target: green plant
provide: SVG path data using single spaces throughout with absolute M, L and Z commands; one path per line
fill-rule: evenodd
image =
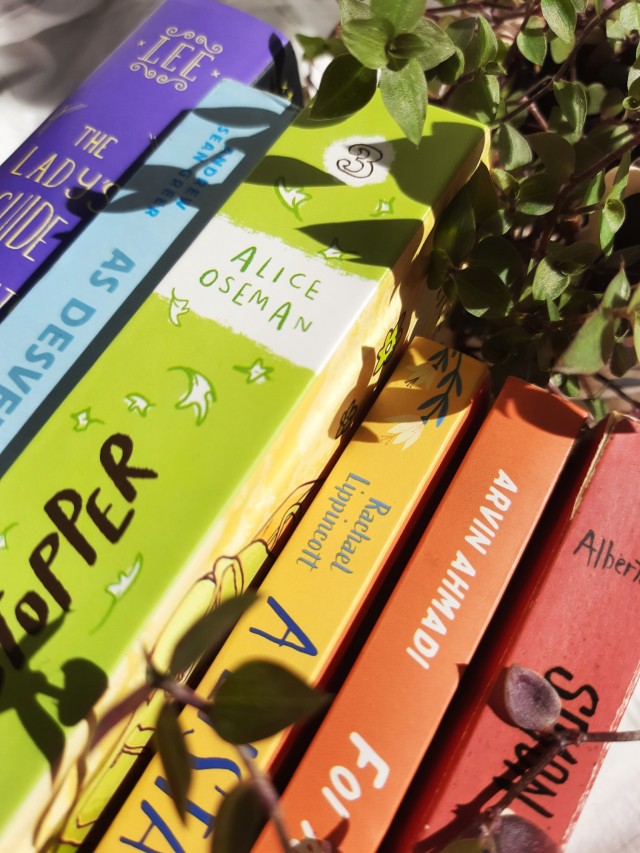
M 407 137 L 418 144 L 429 103 L 437 103 L 487 123 L 491 130 L 490 168 L 482 167 L 458 195 L 436 225 L 427 286 L 442 290 L 448 299 L 447 325 L 454 345 L 491 363 L 496 388 L 506 375 L 517 375 L 541 385 L 551 384 L 569 397 L 585 397 L 596 420 L 607 411 L 603 402 L 588 392 L 588 377 L 597 377 L 602 384 L 625 374 L 640 359 L 640 289 L 636 282 L 640 261 L 640 238 L 625 224 L 625 196 L 632 157 L 640 141 L 640 52 L 638 46 L 640 4 L 634 0 L 495 0 L 484 2 L 446 0 L 425 9 L 423 0 L 340 0 L 341 23 L 337 36 L 329 40 L 302 37 L 308 58 L 328 50 L 334 57 L 324 72 L 310 115 L 319 119 L 338 118 L 362 108 L 378 87 L 388 110 Z

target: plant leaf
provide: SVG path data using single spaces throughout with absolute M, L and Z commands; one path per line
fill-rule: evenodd
M 623 202 L 615 198 L 609 196 L 605 202 L 600 214 L 599 227 L 599 235 L 600 243 L 603 253 L 607 254 L 612 251 L 615 235 L 624 222 L 626 212 Z
M 464 188 L 459 191 L 440 217 L 434 236 L 434 249 L 444 252 L 455 265 L 459 265 L 473 247 L 475 240 L 475 218 L 468 192 Z
M 493 30 L 483 15 L 476 16 L 476 32 L 464 51 L 465 59 L 465 74 L 483 68 L 489 63 L 493 62 L 497 56 L 498 44 L 497 39 Z
M 601 369 L 611 355 L 614 342 L 614 320 L 609 311 L 597 310 L 585 321 L 567 348 L 562 354 L 555 366 L 555 370 L 567 374 L 591 374 Z
M 540 173 L 526 178 L 520 185 L 518 197 L 518 209 L 525 214 L 537 216 L 543 215 L 553 210 L 558 190 L 558 182 L 548 174 Z
M 621 269 L 617 274 L 610 282 L 605 291 L 602 298 L 601 304 L 603 308 L 619 308 L 627 305 L 631 295 L 631 288 L 624 269 Z
M 380 80 L 380 90 L 385 106 L 402 131 L 413 144 L 417 146 L 421 141 L 426 118 L 427 100 L 427 88 L 425 76 L 420 65 L 416 59 L 410 59 L 403 68 L 397 71 L 382 69 Z
M 371 14 L 370 6 L 362 0 L 339 0 L 340 18 L 343 25 L 352 20 L 369 18 Z
M 550 132 L 542 132 L 528 135 L 527 140 L 544 165 L 547 173 L 561 183 L 566 182 L 574 172 L 576 160 L 575 150 L 572 144 L 565 138 L 556 133 Z
M 486 266 L 494 271 L 505 285 L 511 286 L 522 278 L 524 268 L 524 264 L 520 254 L 512 242 L 502 236 L 488 236 L 475 246 L 470 256 L 470 262 Z
M 495 318 L 505 316 L 512 304 L 510 292 L 495 272 L 488 267 L 474 266 L 453 273 L 458 298 L 467 312 L 477 317 Z
M 540 16 L 532 16 L 529 20 L 526 25 L 518 34 L 516 41 L 518 48 L 524 57 L 535 65 L 541 66 L 546 58 L 547 48 L 547 40 L 545 34 L 545 22 Z
M 176 645 L 169 666 L 169 675 L 173 677 L 188 670 L 193 663 L 197 661 L 204 652 L 220 644 L 244 612 L 256 601 L 257 597 L 255 593 L 248 591 L 225 601 L 196 621 L 185 633 Z
M 499 84 L 495 76 L 487 74 L 483 71 L 478 71 L 471 80 L 462 83 L 454 89 L 450 102 L 451 108 L 455 110 L 485 123 L 494 120 L 500 101 L 500 91 Z
M 397 0 L 371 0 L 371 13 L 375 16 L 385 16 L 392 24 L 396 33 L 408 32 L 414 30 L 423 17 L 426 5 L 425 0 L 402 0 L 402 3 Z
M 558 853 L 559 849 L 553 841 L 538 827 L 523 817 L 513 814 L 505 814 L 500 817 L 492 833 L 492 839 L 495 845 L 496 853 L 552 853 Z
M 187 797 L 191 776 L 191 760 L 185 746 L 183 734 L 178 721 L 176 707 L 172 704 L 164 704 L 158 717 L 155 734 L 158 751 L 162 762 L 170 793 L 180 816 L 184 823 L 186 813 Z
M 547 258 L 543 258 L 539 263 L 535 269 L 532 285 L 532 294 L 534 299 L 541 302 L 548 300 L 555 300 L 567 288 L 570 283 L 569 276 L 553 266 Z
M 555 268 L 565 275 L 575 275 L 589 268 L 600 254 L 600 250 L 598 246 L 585 240 L 573 244 L 565 245 L 558 243 L 553 243 L 549 246 L 548 253 L 548 257 L 553 261 Z
M 628 346 L 625 342 L 621 341 L 614 344 L 609 366 L 613 375 L 619 378 L 625 375 L 631 369 L 637 365 L 638 361 L 634 346 Z
M 317 94 L 310 111 L 311 118 L 319 120 L 342 118 L 356 112 L 368 103 L 375 93 L 377 82 L 377 74 L 374 70 L 366 68 L 354 57 L 348 54 L 335 57 L 324 71 Z
M 370 18 L 365 20 L 353 20 L 343 25 L 341 33 L 344 43 L 353 56 L 366 68 L 375 70 L 386 66 L 388 61 L 386 48 L 393 35 L 393 29 L 391 23 L 384 18 Z
M 544 18 L 552 31 L 563 41 L 567 43 L 572 43 L 574 39 L 574 35 L 577 19 L 576 10 L 571 0 L 542 0 L 541 5 L 541 11 Z
M 634 312 L 633 323 L 633 339 L 634 347 L 638 360 L 640 360 L 640 308 L 636 308 Z
M 640 30 L 640 4 L 632 0 L 621 7 L 619 14 L 619 21 L 627 32 L 637 31 Z
M 456 53 L 456 47 L 444 30 L 433 22 L 424 19 L 419 23 L 414 32 L 408 35 L 418 39 L 421 48 L 414 54 L 424 70 L 433 69 L 451 57 Z
M 242 665 L 223 680 L 217 691 L 209 714 L 213 727 L 222 738 L 232 743 L 240 744 L 266 738 L 318 711 L 328 703 L 330 697 L 326 693 L 313 689 L 287 669 L 268 661 L 251 661 Z
M 579 82 L 562 80 L 554 83 L 553 88 L 555 98 L 568 125 L 571 137 L 575 140 L 582 134 L 587 114 L 588 100 L 585 86 Z
M 509 123 L 505 123 L 500 126 L 498 133 L 498 149 L 501 162 L 505 169 L 512 170 L 516 169 L 529 163 L 532 158 L 532 152 L 526 138 L 521 134 Z
M 562 709 L 560 697 L 554 687 L 541 674 L 522 666 L 513 663 L 507 670 L 504 685 L 504 695 L 505 705 L 513 723 L 521 728 L 542 732 L 549 732 L 555 724 Z
M 258 838 L 263 825 L 268 815 L 260 797 L 256 783 L 249 780 L 243 780 L 225 796 L 215 818 L 215 830 L 212 843 L 212 853 L 250 853 Z

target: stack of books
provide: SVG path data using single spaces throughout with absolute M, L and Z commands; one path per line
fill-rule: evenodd
M 280 98 L 225 81 L 257 83 L 283 64 L 284 47 L 270 28 L 217 4 L 168 0 L 26 146 L 44 157 L 54 144 L 46 133 L 81 117 L 80 103 L 90 103 L 103 120 L 94 134 L 69 127 L 50 166 L 28 167 L 23 148 L 5 166 L 7 193 L 27 193 L 26 180 L 57 193 L 57 234 L 67 211 L 93 213 L 102 207 L 85 165 L 79 189 L 70 171 L 76 145 L 104 163 L 131 126 L 142 127 L 145 141 L 168 130 L 143 163 L 111 163 L 109 174 L 124 184 L 104 210 L 80 230 L 69 213 L 64 252 L 44 229 L 23 259 L 31 276 L 7 278 L 2 321 L 0 526 L 2 530 L 2 689 L 8 712 L 0 716 L 0 736 L 7 750 L 0 843 L 10 849 L 38 849 L 45 844 L 78 846 L 151 734 L 159 706 L 154 702 L 87 756 L 91 731 L 113 703 L 144 678 L 146 649 L 161 668 L 175 640 L 200 614 L 252 583 L 290 529 L 302 499 L 334 458 L 415 331 L 434 329 L 438 302 L 424 286 L 424 249 L 437 213 L 473 172 L 486 147 L 487 131 L 478 124 L 433 108 L 417 149 L 402 139 L 379 98 L 352 119 L 315 125 Z M 122 130 L 107 122 L 112 103 L 97 82 L 118 73 L 128 82 L 115 92 L 118 105 L 133 99 Z M 173 104 L 158 123 L 146 119 L 143 83 L 149 91 L 149 115 L 164 92 Z M 176 102 L 200 76 L 207 77 L 197 97 Z M 14 259 L 19 237 L 13 230 L 2 254 Z M 255 38 L 262 47 L 246 51 L 247 38 Z
M 159 757 L 143 768 L 163 697 L 154 695 L 89 752 L 92 733 L 111 707 L 145 679 L 147 653 L 162 671 L 178 638 L 202 614 L 253 584 L 260 602 L 243 616 L 196 686 L 210 697 L 225 674 L 254 657 L 279 663 L 336 695 L 316 732 L 295 727 L 254 745 L 255 761 L 282 789 L 282 814 L 300 850 L 326 840 L 342 851 L 437 851 L 465 833 L 535 759 L 539 739 L 508 724 L 495 701 L 506 669 L 513 662 L 542 672 L 562 697 L 561 726 L 615 728 L 637 678 L 633 589 L 640 578 L 633 512 L 639 497 L 635 481 L 618 479 L 637 456 L 639 424 L 616 413 L 596 429 L 586 429 L 584 411 L 547 391 L 510 378 L 491 405 L 486 367 L 431 339 L 438 320 L 439 298 L 424 286 L 425 260 L 435 219 L 487 152 L 487 131 L 473 121 L 431 106 L 419 147 L 402 138 L 378 94 L 362 111 L 342 121 L 317 123 L 295 105 L 301 91 L 287 41 L 263 23 L 212 0 L 166 0 L 0 169 L 0 571 L 0 741 L 4 749 L 0 848 L 10 850 L 208 850 L 221 800 L 246 772 L 234 752 L 192 708 L 183 710 L 182 725 L 195 770 L 184 823 L 173 803 Z M 603 750 L 592 744 L 562 751 L 510 807 L 561 843 L 568 836 Z M 279 845 L 268 825 L 253 849 L 270 853 Z

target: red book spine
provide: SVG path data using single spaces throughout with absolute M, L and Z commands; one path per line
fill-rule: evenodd
M 368 640 L 283 795 L 281 807 L 288 826 L 297 837 L 328 839 L 343 853 L 370 853 L 377 850 L 459 683 L 460 668 L 469 662 L 548 498 L 583 423 L 583 414 L 547 393 L 512 378 L 507 383 L 472 444 Z M 272 826 L 268 826 L 255 847 L 256 853 L 269 853 L 278 847 Z
M 527 560 L 508 597 L 509 608 L 496 619 L 482 657 L 475 662 L 468 685 L 455 714 L 439 734 L 437 750 L 428 756 L 388 839 L 389 849 L 396 851 L 439 851 L 475 821 L 480 811 L 496 802 L 540 753 L 539 738 L 509 724 L 500 711 L 505 669 L 514 663 L 538 671 L 552 683 L 562 699 L 561 726 L 596 731 L 616 729 L 638 676 L 640 581 L 640 534 L 637 524 L 640 484 L 637 478 L 624 475 L 636 467 L 640 449 L 640 422 L 615 414 L 589 438 L 581 471 L 575 477 L 551 530 L 542 532 L 532 560 Z M 601 743 L 588 743 L 562 751 L 508 807 L 541 828 L 559 845 L 565 843 L 606 751 Z

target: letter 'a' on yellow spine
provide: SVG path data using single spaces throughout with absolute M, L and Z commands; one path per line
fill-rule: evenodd
M 223 675 L 246 661 L 259 658 L 282 664 L 313 685 L 323 684 L 339 660 L 349 638 L 359 624 L 378 584 L 394 563 L 408 534 L 416 523 L 426 524 L 424 507 L 468 427 L 472 425 L 486 397 L 486 368 L 476 361 L 426 339 L 414 339 L 364 421 L 346 447 L 260 587 L 258 601 L 239 622 L 198 687 L 199 694 L 210 695 Z M 226 792 L 230 791 L 244 773 L 234 747 L 222 740 L 192 708 L 184 709 L 180 721 L 194 765 L 186 823 L 182 823 L 169 796 L 160 758 L 154 758 L 98 846 L 98 851 L 127 851 L 144 840 L 149 849 L 183 849 L 193 853 L 208 851 L 215 815 Z M 255 744 L 258 765 L 272 771 L 295 741 L 291 729 Z

